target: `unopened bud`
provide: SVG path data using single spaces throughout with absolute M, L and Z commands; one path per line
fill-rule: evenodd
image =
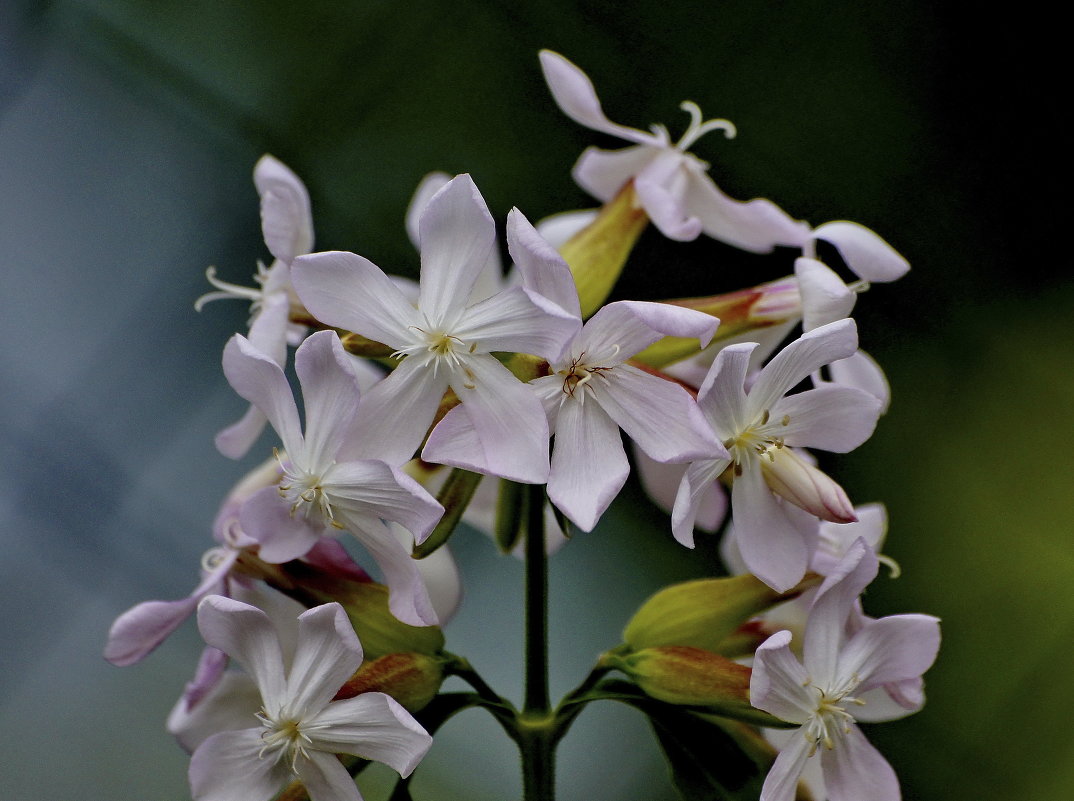
M 822 471 L 807 462 L 790 448 L 768 448 L 760 461 L 765 481 L 773 491 L 791 503 L 823 520 L 835 523 L 848 523 L 858 521 L 853 507 L 842 487 Z
M 335 696 L 335 700 L 350 698 L 365 692 L 382 692 L 392 697 L 412 714 L 427 705 L 438 692 L 444 677 L 444 661 L 440 658 L 414 652 L 388 654 L 373 660 L 366 660 L 355 673 L 341 688 Z

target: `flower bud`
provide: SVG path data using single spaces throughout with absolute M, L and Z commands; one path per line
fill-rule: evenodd
M 630 676 L 645 693 L 658 700 L 677 705 L 702 706 L 717 714 L 763 725 L 780 724 L 776 719 L 752 706 L 750 702 L 751 669 L 719 655 L 700 648 L 680 646 L 666 646 L 641 650 L 623 657 L 613 656 L 607 658 L 607 662 Z
M 796 587 L 785 593 L 778 593 L 753 576 L 749 574 L 727 578 L 702 579 L 672 585 L 661 590 L 648 599 L 637 611 L 624 630 L 624 641 L 629 649 L 635 651 L 662 646 L 689 646 L 723 654 L 725 642 L 744 622 L 780 602 L 796 596 L 821 580 L 816 576 L 809 576 Z
M 339 690 L 334 700 L 350 698 L 365 692 L 382 692 L 392 697 L 412 713 L 424 708 L 436 695 L 444 679 L 444 663 L 442 659 L 424 654 L 412 652 L 388 654 L 373 660 L 366 660 L 355 673 Z
M 618 279 L 633 247 L 648 221 L 647 215 L 637 202 L 632 180 L 610 201 L 604 205 L 595 219 L 560 247 L 560 253 L 569 266 L 577 287 L 582 317 L 588 318 L 602 305 Z
M 803 459 L 790 448 L 769 448 L 760 462 L 764 479 L 772 491 L 791 503 L 823 520 L 835 523 L 848 523 L 858 521 L 853 506 L 841 486 L 823 472 Z

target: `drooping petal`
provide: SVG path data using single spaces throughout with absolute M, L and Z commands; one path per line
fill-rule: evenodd
M 649 145 L 638 145 L 609 151 L 594 147 L 587 148 L 581 155 L 572 170 L 572 176 L 580 187 L 602 202 L 608 202 L 616 196 L 626 183 L 642 172 L 646 166 L 660 155 L 662 148 Z
M 702 460 L 692 463 L 686 470 L 677 491 L 672 514 L 672 531 L 677 541 L 689 548 L 694 548 L 694 539 L 693 532 L 701 512 L 703 501 L 712 490 L 715 481 L 731 462 L 728 458 L 716 460 Z
M 166 729 L 188 753 L 192 753 L 205 740 L 218 732 L 245 729 L 256 723 L 256 715 L 261 706 L 261 695 L 251 677 L 238 671 L 226 671 L 211 689 L 197 704 L 190 706 L 186 697 L 180 698 L 167 718 Z
M 410 550 L 400 542 L 380 519 L 342 508 L 337 511 L 337 519 L 371 554 L 383 574 L 384 582 L 389 587 L 389 608 L 393 615 L 401 621 L 414 626 L 436 625 L 438 620 L 416 562 L 410 555 Z
M 790 733 L 790 737 L 782 747 L 768 774 L 762 787 L 759 801 L 794 801 L 797 797 L 798 782 L 808 762 L 811 746 L 801 731 L 796 730 Z
M 850 724 L 847 732 L 838 738 L 834 748 L 821 750 L 821 759 L 829 801 L 898 801 L 901 797 L 898 780 L 889 763 L 868 741 L 856 725 Z
M 616 423 L 595 403 L 567 400 L 558 415 L 548 488 L 549 499 L 583 531 L 591 531 L 624 484 L 629 473 L 629 467 Z
M 841 676 L 858 676 L 862 693 L 885 684 L 918 678 L 934 663 L 940 644 L 939 620 L 931 616 L 919 614 L 902 614 L 881 618 L 868 624 L 851 637 L 841 652 L 838 671 Z
M 736 538 L 743 558 L 752 573 L 778 592 L 787 591 L 801 580 L 807 570 L 811 554 L 810 549 L 797 527 L 765 483 L 758 466 L 744 466 L 743 474 L 735 476 L 732 488 L 732 511 L 736 532 Z
M 521 382 L 505 367 L 491 356 L 478 354 L 463 359 L 463 373 L 455 373 L 451 379 L 451 386 L 465 408 L 480 445 L 480 461 L 474 461 L 474 442 L 469 436 L 460 442 L 460 449 L 456 453 L 452 440 L 453 435 L 465 430 L 464 421 L 448 421 L 451 412 L 430 434 L 422 455 L 424 460 L 461 467 L 525 483 L 544 483 L 548 476 L 548 430 L 546 417 L 540 401 L 529 386 Z
M 646 493 L 657 506 L 670 515 L 674 507 L 679 486 L 687 469 L 687 464 L 666 464 L 657 462 L 648 456 L 639 448 L 635 447 L 632 458 L 636 473 Z M 708 483 L 708 490 L 703 490 L 693 526 L 708 533 L 715 532 L 723 522 L 727 509 L 726 495 L 714 481 Z
M 798 383 L 826 364 L 849 356 L 857 350 L 858 341 L 856 323 L 851 319 L 843 319 L 805 333 L 774 356 L 761 372 L 748 395 L 748 407 L 758 413 L 773 406 L 776 402 Z
M 803 223 L 795 220 L 768 199 L 759 198 L 744 202 L 733 200 L 722 192 L 704 171 L 690 169 L 683 203 L 689 213 L 699 219 L 704 233 L 711 237 L 751 252 L 762 253 L 771 252 L 775 246 L 801 247 L 809 238 L 809 227 Z
M 784 630 L 772 635 L 757 648 L 751 676 L 750 701 L 752 705 L 788 722 L 803 723 L 808 719 L 816 705 L 816 694 L 810 687 L 810 677 L 792 652 L 790 646 L 792 635 L 790 631 Z
M 411 199 L 405 215 L 405 227 L 409 238 L 414 248 L 420 250 L 420 243 L 419 220 L 429 201 L 438 191 L 450 181 L 451 175 L 441 171 L 435 171 L 427 174 L 422 178 Z
M 448 376 L 445 370 L 436 376 L 427 363 L 415 357 L 405 357 L 397 368 L 363 396 L 348 440 L 338 453 L 338 458 L 350 460 L 369 458 L 381 459 L 392 464 L 402 464 L 410 459 L 423 439 L 448 385 Z
M 552 357 L 557 356 L 580 328 L 580 319 L 539 294 L 520 285 L 505 290 L 467 309 L 452 333 L 460 339 L 469 343 L 479 354 L 498 351 L 528 353 Z
M 214 439 L 214 443 L 220 453 L 226 457 L 233 459 L 241 459 L 250 449 L 260 436 L 267 421 L 265 414 L 257 406 L 251 405 L 240 419 L 231 425 L 217 433 Z
M 419 221 L 421 248 L 421 270 L 419 307 L 432 325 L 453 327 L 456 315 L 467 306 L 472 288 L 486 262 L 489 252 L 495 245 L 495 224 L 481 195 L 470 176 L 464 173 L 452 179 L 430 199 Z
M 576 122 L 593 130 L 638 143 L 647 143 L 657 139 L 651 134 L 611 122 L 605 115 L 592 83 L 582 70 L 563 56 L 550 50 L 542 50 L 539 55 L 542 70 L 546 81 L 556 103 L 565 114 Z
M 424 325 L 416 310 L 396 285 L 381 269 L 365 258 L 349 252 L 332 251 L 300 256 L 292 265 L 292 279 L 295 289 L 306 308 L 319 320 L 329 325 L 349 330 L 394 348 L 401 348 L 411 344 L 411 327 Z
M 286 502 L 281 498 L 278 488 L 274 486 L 259 490 L 243 504 L 239 514 L 240 526 L 245 533 L 259 544 L 258 557 L 269 563 L 278 564 L 304 556 L 322 537 L 332 532 L 321 519 L 308 520 L 302 513 L 292 514 Z
M 324 708 L 362 662 L 363 650 L 343 608 L 335 602 L 315 607 L 304 612 L 298 618 L 298 638 L 293 661 L 288 676 L 286 693 L 290 715 L 303 718 Z
M 203 599 L 198 606 L 198 626 L 203 638 L 208 645 L 215 647 L 232 657 L 254 678 L 267 709 L 281 700 L 285 684 L 281 651 L 275 628 L 264 612 L 250 605 L 214 594 Z
M 589 359 L 607 360 L 609 364 L 623 362 L 664 336 L 672 336 L 698 339 L 702 348 L 709 343 L 719 324 L 718 318 L 694 310 L 668 304 L 636 301 L 617 301 L 604 306 L 588 321 L 570 349 L 571 354 L 577 356 L 584 351 Z
M 252 728 L 244 730 L 220 732 L 202 742 L 193 754 L 189 768 L 189 778 L 194 801 L 268 801 L 289 781 L 291 774 L 287 762 L 260 758 L 259 753 L 264 745 L 261 736 L 263 728 Z
M 290 387 L 282 370 L 273 360 L 256 349 L 241 334 L 234 334 L 225 347 L 223 357 L 223 369 L 228 381 L 239 395 L 259 408 L 266 415 L 288 452 L 301 452 L 303 442 L 297 409 Z
M 722 458 L 728 455 L 688 392 L 676 383 L 644 372 L 625 363 L 610 371 L 608 386 L 595 388 L 588 402 L 597 401 L 608 414 L 640 448 L 656 461 L 682 463 L 696 459 Z
M 334 754 L 317 751 L 309 751 L 308 758 L 298 760 L 296 765 L 298 776 L 309 795 L 310 801 L 364 801 L 354 779 Z
M 262 230 L 266 245 L 274 257 L 289 264 L 298 255 L 309 253 L 313 247 L 314 235 L 310 200 L 305 185 L 291 170 L 273 156 L 266 154 L 255 165 L 254 182 L 260 196 L 260 207 Z
M 832 362 L 828 368 L 833 382 L 845 386 L 857 388 L 867 392 L 880 400 L 880 415 L 886 414 L 890 401 L 890 388 L 884 373 L 875 360 L 862 350 L 858 350 L 848 358 Z
M 419 483 L 399 469 L 377 460 L 360 460 L 335 464 L 325 476 L 323 485 L 333 505 L 401 524 L 420 542 L 424 540 L 443 514 L 443 508 Z
M 216 647 L 206 646 L 202 651 L 193 677 L 184 687 L 182 698 L 188 707 L 199 705 L 206 695 L 213 692 L 224 676 L 229 662 L 228 656 Z M 244 728 L 250 723 L 248 718 L 243 724 L 231 728 Z
M 405 778 L 409 775 L 427 752 L 432 743 L 432 738 L 410 714 L 392 698 L 380 692 L 367 692 L 346 700 L 332 702 L 314 721 L 320 729 L 316 736 L 318 747 L 335 752 L 351 754 L 387 764 Z
M 444 625 L 454 617 L 462 601 L 464 593 L 460 571 L 448 545 L 443 545 L 427 556 L 415 561 L 421 575 L 440 625 Z M 415 538 L 399 524 L 391 524 L 389 528 L 404 547 L 409 549 Z M 468 513 L 472 505 L 466 508 Z
M 509 250 L 525 287 L 551 301 L 568 314 L 580 320 L 581 315 L 577 289 L 569 267 L 555 248 L 537 231 L 517 208 L 513 208 L 508 215 L 506 228 Z
M 795 274 L 797 278 L 801 297 L 803 325 L 803 330 L 811 330 L 820 326 L 849 316 L 855 304 L 857 296 L 833 270 L 816 259 L 801 257 L 795 261 Z
M 860 538 L 878 554 L 887 531 L 887 514 L 884 505 L 879 503 L 856 505 L 853 511 L 859 520 L 855 522 L 840 524 L 822 522 L 819 528 L 819 546 L 813 557 L 811 569 L 822 576 L 828 576 L 837 569 L 839 564 L 855 541 Z
M 649 218 L 663 235 L 675 241 L 687 242 L 696 239 L 702 231 L 702 221 L 692 214 L 681 191 L 677 192 L 665 183 L 647 179 L 646 173 L 658 161 L 654 160 L 635 180 L 634 186 L 641 204 Z M 657 159 L 670 156 L 675 157 L 680 154 L 665 151 Z
M 357 411 L 360 397 L 360 386 L 335 331 L 321 331 L 310 336 L 295 353 L 295 366 L 302 388 L 306 422 L 305 431 L 305 466 L 316 471 L 332 462 Z M 291 458 L 297 457 L 296 453 L 289 451 Z
M 723 437 L 733 437 L 752 421 L 747 420 L 745 385 L 756 343 L 741 343 L 728 346 L 719 351 L 698 392 L 698 405 L 718 436 Z
M 871 394 L 855 388 L 830 384 L 824 384 L 814 389 L 788 396 L 776 402 L 771 408 L 771 419 L 775 422 L 789 418 L 787 424 L 778 428 L 779 433 L 787 445 L 814 448 L 841 453 L 849 452 L 863 443 L 872 435 L 880 414 L 881 402 Z
M 851 270 L 861 278 L 873 282 L 890 282 L 902 277 L 910 268 L 909 262 L 876 233 L 862 225 L 848 221 L 833 221 L 820 226 L 812 232 L 814 237 L 826 240 L 835 246 Z

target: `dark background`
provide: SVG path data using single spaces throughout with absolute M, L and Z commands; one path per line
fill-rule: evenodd
M 197 635 L 189 625 L 142 665 L 120 671 L 99 658 L 110 619 L 138 600 L 181 597 L 193 586 L 216 505 L 246 467 L 215 454 L 211 435 L 243 410 L 218 370 L 220 348 L 246 317 L 240 303 L 192 312 L 209 263 L 226 279 L 246 284 L 263 249 L 250 173 L 258 155 L 271 151 L 304 178 L 311 191 L 319 249 L 353 249 L 393 272 L 417 271 L 401 220 L 416 181 L 430 169 L 472 173 L 499 221 L 514 204 L 532 219 L 592 203 L 571 181 L 568 168 L 587 143 L 617 146 L 564 118 L 545 90 L 535 55 L 542 46 L 562 52 L 590 73 L 611 119 L 637 127 L 663 121 L 676 136 L 685 125 L 683 98 L 738 124 L 737 140 L 708 136 L 693 148 L 733 197 L 766 196 L 813 224 L 846 217 L 875 228 L 911 260 L 913 271 L 895 285 L 873 287 L 857 304 L 863 345 L 886 367 L 894 402 L 871 442 L 830 466 L 856 501 L 885 500 L 892 520 L 887 550 L 905 571 L 869 589 L 871 613 L 930 612 L 943 618 L 945 641 L 923 714 L 868 731 L 899 772 L 907 799 L 1068 799 L 1074 785 L 1074 740 L 1070 733 L 1074 557 L 1070 516 L 1074 341 L 1068 330 L 1074 289 L 1062 243 L 1069 229 L 1067 132 L 1058 123 L 1070 86 L 1058 63 L 1067 46 L 1055 21 L 1012 6 L 1000 17 L 937 3 L 723 2 L 456 3 L 76 0 L 40 4 L 7 0 L 0 9 L 0 456 L 0 591 L 4 644 L 0 651 L 0 781 L 7 798 L 173 799 L 186 797 L 186 758 L 163 731 L 162 721 L 197 659 Z M 631 610 L 659 585 L 716 570 L 711 541 L 688 553 L 672 542 L 666 520 L 631 487 L 594 533 L 579 536 L 552 561 L 553 691 L 564 693 L 616 639 Z M 562 748 L 562 798 L 674 799 L 643 720 L 624 708 L 588 709 Z M 518 696 L 520 566 L 470 531 L 455 539 L 469 598 L 447 636 L 503 692 Z M 623 277 L 623 296 L 655 298 L 738 288 L 789 273 L 793 255 L 752 256 L 709 241 L 681 246 L 648 232 Z M 488 717 L 472 711 L 446 727 L 414 784 L 419 798 L 498 800 L 518 796 L 516 757 Z M 386 773 L 371 774 L 369 800 L 380 799 Z

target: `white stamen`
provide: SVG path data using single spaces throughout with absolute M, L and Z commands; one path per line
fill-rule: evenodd
M 726 138 L 731 139 L 737 135 L 737 130 L 733 123 L 725 119 L 713 119 L 703 122 L 702 113 L 697 104 L 691 101 L 684 101 L 679 107 L 690 114 L 691 118 L 690 124 L 680 140 L 674 147 L 683 152 L 704 135 L 715 130 L 723 130 Z

